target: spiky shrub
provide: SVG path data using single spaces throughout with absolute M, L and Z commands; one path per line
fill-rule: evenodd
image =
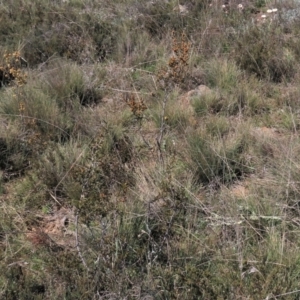
M 31 85 L 27 85 L 17 89 L 8 90 L 4 93 L 2 102 L 0 107 L 1 113 L 5 115 L 21 126 L 24 132 L 26 141 L 30 143 L 30 139 L 37 139 L 41 138 L 41 142 L 45 142 L 48 140 L 54 140 L 64 135 L 68 135 L 66 131 L 68 130 L 69 116 L 61 114 L 59 107 L 54 99 L 47 94 Z
M 0 160 L 1 180 L 7 181 L 20 176 L 25 173 L 26 169 L 28 168 L 31 154 L 30 148 L 26 144 L 21 141 L 22 133 L 17 131 L 11 130 L 5 134 L 2 131 L 0 139 L 0 150 L 1 158 Z
M 207 85 L 213 88 L 217 88 L 222 91 L 223 90 L 228 92 L 232 91 L 239 86 L 239 82 L 241 81 L 243 74 L 242 70 L 239 68 L 235 62 L 229 59 L 217 58 L 218 59 L 212 58 L 214 59 L 207 60 L 204 64 L 203 69 L 204 67 L 204 79 Z
M 29 85 L 19 87 L 15 87 L 5 90 L 2 95 L 2 101 L 0 107 L 1 114 L 10 121 L 10 126 L 6 130 L 1 132 L 3 144 L 3 150 L 2 155 L 3 161 L 2 166 L 9 176 L 14 174 L 17 175 L 19 171 L 23 172 L 29 167 L 31 159 L 38 156 L 48 145 L 52 141 L 61 140 L 62 136 L 68 136 L 66 124 L 61 115 L 55 101 L 41 91 L 36 89 Z
M 189 149 L 192 161 L 194 165 L 195 173 L 195 179 L 197 182 L 205 184 L 212 183 L 217 185 L 222 184 L 229 184 L 240 178 L 251 171 L 251 167 L 245 156 L 247 152 L 247 138 L 242 136 L 236 139 L 230 139 L 225 144 L 223 139 L 219 136 L 219 137 L 212 138 L 208 135 L 193 133 L 188 137 Z
M 235 58 L 239 66 L 243 69 L 258 76 L 260 78 L 268 79 L 274 82 L 279 82 L 292 79 L 295 73 L 295 58 L 292 49 L 287 48 L 280 32 L 276 26 L 276 24 L 271 24 L 270 26 L 254 27 L 244 33 L 237 41 L 235 51 Z
M 198 116 L 204 116 L 208 114 L 231 116 L 239 114 L 239 115 L 252 116 L 264 113 L 269 112 L 274 100 L 270 97 L 269 101 L 266 101 L 264 95 L 262 94 L 267 87 L 254 75 L 248 75 L 237 65 L 235 61 L 226 59 L 211 59 L 204 63 L 204 80 L 208 86 L 212 88 L 211 92 L 193 96 L 190 102 Z
M 218 137 L 220 138 L 225 137 L 229 134 L 231 127 L 230 129 L 230 124 L 226 117 L 222 116 L 208 116 L 206 121 L 205 124 L 205 129 L 208 134 L 213 137 Z
M 162 113 L 162 106 L 161 104 L 164 100 L 163 95 L 157 95 L 155 101 L 152 105 L 151 109 L 148 113 L 151 117 L 157 127 L 157 128 L 161 128 L 162 124 L 167 133 L 175 130 L 178 132 L 183 132 L 189 124 L 193 123 L 194 119 L 193 118 L 193 113 L 188 108 L 183 106 L 179 99 L 180 98 L 179 94 L 179 90 L 175 89 L 173 93 L 170 92 L 168 96 L 168 100 L 165 106 L 163 119 L 161 115 Z
M 31 79 L 25 86 L 14 86 L 8 89 L 2 90 L 2 101 L 0 107 L 1 114 L 10 121 L 10 127 L 5 131 L 1 132 L 1 136 L 3 140 L 2 169 L 11 174 L 17 174 L 17 170 L 25 170 L 29 165 L 33 157 L 38 157 L 49 145 L 50 149 L 57 142 L 65 142 L 71 138 L 73 134 L 79 134 L 86 131 L 83 125 L 78 122 L 85 106 L 95 105 L 101 97 L 101 93 L 95 90 L 96 82 L 88 83 L 84 72 L 78 66 L 65 62 L 63 69 L 62 67 L 63 61 L 54 63 L 48 72 L 44 73 L 34 83 Z M 94 135 L 89 130 L 88 135 Z
M 17 0 L 12 2 L 0 8 L 0 14 L 6 26 L 1 26 L 1 30 L 4 40 L 9 47 L 17 46 L 21 35 L 24 39 L 24 55 L 31 66 L 33 66 L 45 61 L 54 55 L 71 59 L 80 63 L 85 63 L 97 60 L 102 60 L 113 52 L 116 37 L 119 31 L 116 23 L 110 21 L 108 17 L 99 18 L 99 14 L 92 14 L 84 9 L 85 3 L 81 2 L 73 3 L 66 2 L 62 3 L 53 2 L 45 4 L 44 1 L 37 1 L 33 4 Z M 95 5 L 89 3 L 90 8 L 98 9 L 101 4 Z M 82 13 L 78 14 L 79 6 L 82 9 Z M 46 13 L 49 9 L 54 13 Z M 20 12 L 17 8 L 21 8 Z M 100 9 L 103 9 L 103 4 Z
M 137 18 L 137 22 L 138 26 L 143 26 L 151 35 L 156 37 L 161 38 L 163 33 L 162 29 L 165 30 L 167 29 L 167 25 L 169 25 L 173 15 L 168 14 L 167 12 L 171 7 L 171 5 L 167 3 L 162 3 L 155 5 L 145 5 L 145 3 L 140 3 L 136 6 L 139 12 L 139 17 Z
M 84 139 L 80 142 L 72 139 L 62 145 L 58 143 L 53 143 L 47 147 L 46 151 L 40 154 L 38 161 L 32 162 L 33 174 L 31 177 L 33 181 L 42 183 L 48 192 L 56 198 L 63 199 L 61 205 L 67 203 L 77 208 L 80 212 L 81 217 L 88 221 L 96 216 L 105 215 L 112 210 L 115 205 L 112 200 L 112 196 L 118 189 L 119 193 L 119 200 L 123 202 L 128 187 L 134 184 L 133 178 L 130 169 L 126 170 L 125 165 L 129 165 L 132 157 L 132 144 L 130 139 L 122 130 L 118 132 L 117 128 L 108 128 L 97 134 L 98 137 L 93 139 Z M 89 147 L 81 146 L 85 144 Z
M 48 71 L 41 75 L 41 78 L 38 84 L 54 98 L 62 111 L 66 113 L 75 113 L 80 111 L 81 106 L 92 106 L 97 104 L 101 101 L 102 95 L 102 89 L 100 88 L 101 80 L 105 79 L 105 72 L 104 68 L 95 66 L 95 67 L 86 69 L 76 64 L 64 59 L 59 60 L 50 61 Z
M 126 195 L 128 187 L 132 187 L 134 183 L 131 168 L 126 171 L 125 164 L 130 164 L 132 152 L 130 139 L 125 135 L 118 138 L 113 138 L 110 151 L 114 152 L 114 155 L 109 155 L 105 154 L 104 145 L 105 141 L 98 141 L 93 145 L 93 149 L 88 158 L 87 164 L 83 165 L 84 171 L 73 175 L 77 183 L 80 183 L 80 194 L 81 198 L 74 198 L 73 203 L 80 211 L 82 216 L 88 220 L 98 215 L 105 216 L 110 213 L 119 201 L 126 201 Z M 118 195 L 117 199 L 113 200 L 112 195 L 116 193 Z M 73 189 L 73 187 L 68 184 L 68 190 Z M 74 171 L 76 172 L 76 167 Z

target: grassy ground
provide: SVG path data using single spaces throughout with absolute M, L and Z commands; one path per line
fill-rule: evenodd
M 185 1 L 186 12 L 180 13 L 178 1 L 88 0 L 53 1 L 40 0 L 34 1 L 12 0 L 0 5 L 0 177 L 0 299 L 300 299 L 299 206 L 300 187 L 299 88 L 300 73 L 299 20 L 283 18 L 283 13 L 298 6 L 293 0 L 280 2 L 249 0 L 242 10 L 234 3 L 224 9 L 213 1 Z M 276 13 L 266 13 L 273 8 L 279 9 Z

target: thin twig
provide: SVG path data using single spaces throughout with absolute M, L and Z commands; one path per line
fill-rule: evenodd
M 278 296 L 279 297 L 285 296 L 293 294 L 298 293 L 300 294 L 300 290 L 296 290 L 294 291 L 288 292 L 274 296 L 271 297 L 274 297 L 275 300 Z M 273 298 L 269 298 L 267 299 L 271 299 Z
M 155 88 L 156 92 L 158 90 L 155 79 L 154 80 L 154 76 L 151 76 L 154 83 Z
M 78 217 L 79 217 L 78 213 L 76 213 L 75 222 L 75 230 L 76 244 L 76 248 L 79 256 L 85 268 L 89 271 L 89 269 L 83 256 L 80 249 L 78 235 Z
M 0 115 L 3 116 L 20 117 L 21 119 L 25 118 L 30 119 L 44 123 L 58 129 L 62 132 L 69 136 L 71 135 L 68 133 L 60 127 L 56 125 L 42 119 L 41 119 L 34 117 L 28 116 L 17 114 L 7 114 L 1 113 Z
M 165 130 L 165 113 L 167 100 L 167 96 L 165 96 L 163 103 L 161 119 L 161 124 L 159 136 L 157 138 L 157 142 L 159 153 L 160 161 L 163 166 L 164 164 L 164 160 L 162 151 L 161 144 Z
M 83 150 L 73 163 L 69 169 L 64 175 L 56 186 L 54 190 L 55 196 L 56 198 L 57 193 L 57 189 L 62 182 L 70 172 L 79 160 L 83 154 L 85 150 Z
M 134 92 L 139 94 L 152 95 L 152 93 L 148 92 L 150 93 L 144 92 L 143 92 L 135 91 L 137 92 L 129 90 L 124 90 L 120 89 L 110 88 L 108 86 L 108 89 L 119 92 L 130 93 L 134 93 Z
M 49 191 L 49 193 L 51 197 L 52 198 L 61 206 L 63 205 L 57 200 L 56 196 L 51 193 L 51 191 Z

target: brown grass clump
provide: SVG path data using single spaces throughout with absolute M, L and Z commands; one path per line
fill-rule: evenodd
M 135 94 L 130 94 L 132 95 L 127 96 L 126 102 L 135 117 L 140 118 L 142 117 L 143 113 L 147 108 L 147 107 L 142 99 L 139 99 L 139 101 L 137 101 L 134 95 Z
M 158 80 L 163 80 L 166 86 L 173 84 L 181 86 L 187 78 L 188 65 L 188 61 L 190 57 L 190 49 L 191 45 L 189 42 L 185 33 L 182 33 L 180 37 L 176 37 L 174 30 L 172 33 L 172 48 L 173 54 L 170 58 L 168 62 L 168 68 L 160 70 L 158 76 Z
M 2 86 L 5 85 L 11 84 L 11 82 L 15 82 L 18 86 L 21 86 L 27 82 L 27 76 L 21 69 L 23 64 L 27 65 L 27 63 L 21 56 L 19 51 L 14 51 L 16 52 L 8 53 L 7 52 L 3 55 L 4 61 L 3 66 L 0 66 L 0 82 Z

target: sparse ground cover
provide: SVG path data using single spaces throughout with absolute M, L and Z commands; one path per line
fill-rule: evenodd
M 0 193 L 0 299 L 300 299 L 299 208 L 300 187 L 299 88 L 300 72 L 299 21 L 296 17 L 299 5 L 298 1 L 233 1 L 223 7 L 218 1 L 112 1 L 73 0 L 67 1 L 32 1 L 12 0 L 0 4 Z

